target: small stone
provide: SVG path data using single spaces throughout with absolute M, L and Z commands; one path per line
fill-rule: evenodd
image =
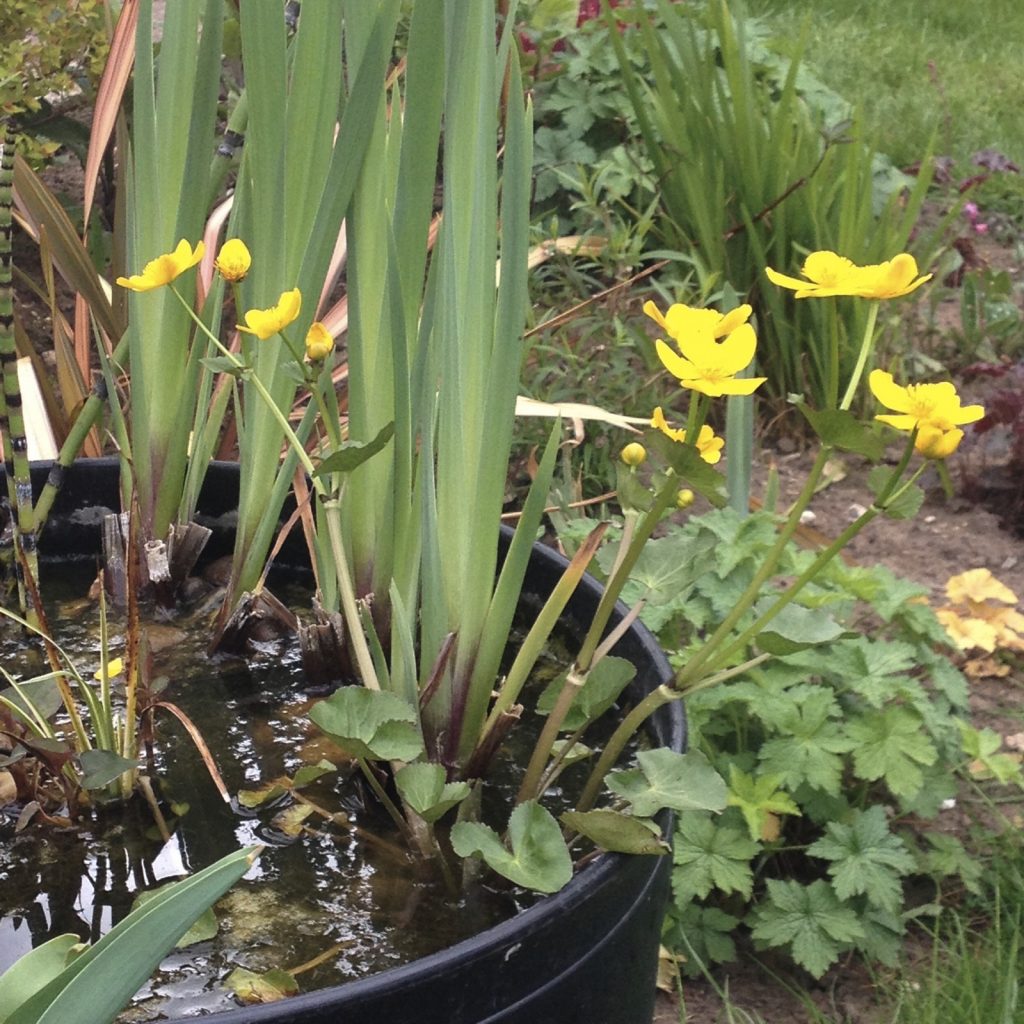
M 957 803 L 956 798 L 948 798 L 943 800 L 940 806 L 942 810 L 952 810 L 956 807 Z
M 810 524 L 816 521 L 817 516 L 811 509 L 805 509 L 800 516 L 800 523 L 804 525 Z
M 1002 570 L 1009 570 L 1014 568 L 1019 563 L 1019 557 L 1011 555 L 1004 559 L 1000 566 Z
M 864 515 L 867 510 L 865 506 L 855 502 L 856 503 L 851 503 L 847 510 L 847 518 L 852 522 Z
M 932 524 L 936 522 L 937 517 L 934 515 L 927 515 L 923 521 L 926 524 Z

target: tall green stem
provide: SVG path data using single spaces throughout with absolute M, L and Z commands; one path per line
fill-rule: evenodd
M 845 410 L 849 409 L 862 377 L 868 358 L 873 346 L 875 328 L 879 310 L 880 302 L 877 300 L 870 302 L 867 321 L 856 364 L 839 409 Z

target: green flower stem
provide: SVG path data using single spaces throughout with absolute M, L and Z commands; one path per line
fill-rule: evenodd
M 338 519 L 339 501 L 335 499 L 324 502 L 327 518 L 332 553 L 336 569 L 343 613 L 363 684 L 371 690 L 379 690 L 380 686 L 363 630 Z M 319 498 L 325 499 L 324 485 L 316 475 L 313 463 L 285 416 L 256 374 L 223 345 L 202 322 L 172 284 L 171 289 L 201 330 L 224 356 L 243 374 L 243 379 L 252 384 L 277 421 L 308 475 Z
M 585 812 L 591 808 L 600 792 L 605 777 L 618 760 L 624 748 L 634 734 L 653 713 L 663 706 L 681 698 L 684 695 L 669 684 L 662 684 L 650 693 L 627 714 L 608 741 L 600 757 L 589 778 L 576 807 L 577 812 Z
M 829 360 L 827 390 L 829 408 L 837 408 L 839 400 L 840 351 L 839 338 L 839 327 L 837 310 L 834 302 L 829 302 L 828 307 L 829 337 Z
M 394 821 L 403 835 L 409 840 L 414 839 L 410 827 L 399 809 L 389 796 L 365 758 L 360 757 L 356 759 L 363 774 L 373 791 L 389 815 Z
M 693 391 L 689 405 L 686 432 L 686 442 L 695 446 L 701 429 L 706 420 L 710 400 L 700 392 Z
M 306 366 L 303 352 L 295 346 L 284 330 L 280 330 L 279 334 L 298 365 L 303 371 L 304 376 L 308 384 L 308 377 L 306 374 Z
M 857 360 L 854 370 L 840 406 L 840 410 L 848 410 L 859 385 L 867 362 L 868 356 L 873 346 L 874 337 L 880 302 L 876 300 L 870 303 L 868 317 Z
M 500 688 L 476 745 L 481 745 L 506 711 L 515 703 L 535 664 L 598 547 L 605 532 L 605 524 L 601 524 L 587 539 L 566 568 L 534 621 L 517 654 Z
M 618 562 L 615 570 L 609 578 L 597 609 L 574 666 L 577 671 L 585 673 L 590 669 L 595 651 L 605 630 L 615 604 L 647 541 L 677 493 L 679 480 L 674 471 L 669 470 L 667 479 L 658 492 L 651 507 L 645 514 L 634 534 L 625 554 Z
M 563 722 L 580 690 L 587 680 L 588 672 L 577 672 L 574 667 L 568 673 L 555 705 L 548 716 L 533 751 L 516 798 L 516 803 L 521 804 L 527 800 L 539 798 L 541 778 Z
M 895 501 L 917 481 L 928 466 L 927 462 L 923 463 L 903 485 L 896 489 L 896 485 L 905 469 L 913 448 L 913 435 L 905 455 L 874 503 L 840 533 L 833 542 L 823 549 L 809 567 L 780 595 L 764 613 L 711 661 L 711 666 L 715 667 L 727 663 L 730 657 L 742 650 L 763 631 L 764 627 L 789 604 L 793 601 L 806 584 L 812 581 L 827 564 L 870 522 L 885 510 L 889 503 Z
M 803 487 L 772 547 L 767 554 L 761 566 L 731 611 L 701 648 L 675 676 L 674 686 L 681 690 L 690 686 L 721 644 L 730 636 L 737 623 L 758 598 L 764 585 L 774 572 L 786 546 L 797 529 L 801 515 L 810 502 L 825 466 L 834 449 L 830 446 L 824 446 L 819 452 L 813 464 Z
M 353 650 L 363 683 L 369 690 L 381 690 L 360 618 L 355 592 L 340 530 L 340 500 L 335 498 L 324 502 L 331 549 L 337 573 L 340 599 Z
M 773 655 L 764 652 L 742 663 L 715 673 L 706 677 L 699 682 L 688 688 L 687 695 L 691 695 L 695 692 L 712 687 L 744 673 L 770 659 Z
M 240 374 L 247 383 L 251 383 L 282 429 L 289 443 L 298 456 L 318 493 L 323 493 L 323 486 L 314 475 L 315 468 L 308 454 L 292 428 L 286 417 L 259 378 L 248 365 L 223 345 L 195 313 L 191 306 L 171 283 L 169 287 L 201 331 Z

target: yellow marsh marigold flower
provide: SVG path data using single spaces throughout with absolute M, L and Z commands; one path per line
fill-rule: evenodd
M 222 245 L 216 258 L 214 264 L 219 273 L 227 280 L 231 282 L 238 282 L 244 279 L 251 265 L 251 255 L 244 242 L 236 238 L 228 240 Z
M 722 450 L 724 446 L 724 439 L 716 435 L 710 426 L 705 425 L 700 428 L 696 444 L 699 454 L 704 461 L 712 465 L 716 464 L 720 461 Z M 665 418 L 661 407 L 657 407 L 652 416 L 651 425 L 676 442 L 685 443 L 687 430 L 672 428 Z
M 282 294 L 276 305 L 268 309 L 262 310 L 256 309 L 247 311 L 244 318 L 247 326 L 235 325 L 241 331 L 255 335 L 261 340 L 266 340 L 290 324 L 298 317 L 301 306 L 301 292 L 296 288 Z
M 682 489 L 678 491 L 676 499 L 676 507 L 681 510 L 690 507 L 696 501 L 694 492 L 690 489 Z
M 118 276 L 116 283 L 121 286 L 137 292 L 142 292 L 156 289 L 170 283 L 182 273 L 202 260 L 205 250 L 204 242 L 199 241 L 193 249 L 186 240 L 182 239 L 172 253 L 163 254 L 147 263 L 142 273 L 127 278 Z
M 895 298 L 911 292 L 930 279 L 932 275 L 918 276 L 918 267 L 913 256 L 903 253 L 881 264 L 858 266 L 848 259 L 828 250 L 808 254 L 801 271 L 806 281 L 784 275 L 770 268 L 765 268 L 768 279 L 778 286 L 795 291 L 797 299 L 812 297 L 851 296 L 873 299 Z
M 719 339 L 724 338 L 741 325 L 747 322 L 752 312 L 752 306 L 744 304 L 726 314 L 722 314 L 715 310 L 695 308 L 680 304 L 672 304 L 665 315 L 661 314 L 652 300 L 643 305 L 643 312 L 656 322 L 674 341 L 695 333 L 710 331 L 712 337 Z
M 980 420 L 985 414 L 981 405 L 963 406 L 954 385 L 949 382 L 922 384 L 903 387 L 896 384 L 891 374 L 876 368 L 869 376 L 869 386 L 876 399 L 896 414 L 879 414 L 875 418 L 899 430 L 909 432 L 917 428 L 916 450 L 927 458 L 944 459 L 954 452 L 962 439 L 964 433 L 958 427 Z
M 673 304 L 664 316 L 648 301 L 643 310 L 666 331 L 675 343 L 678 352 L 662 339 L 657 339 L 656 348 L 661 362 L 682 386 L 713 397 L 751 394 L 766 378 L 737 379 L 735 375 L 745 369 L 753 360 L 756 347 L 756 335 L 748 322 L 752 307 L 744 305 L 724 315 L 712 310 L 694 309 L 681 304 Z
M 647 452 L 644 446 L 636 442 L 633 442 L 623 447 L 620 453 L 620 458 L 623 463 L 630 467 L 635 467 L 640 465 L 646 460 Z
M 324 360 L 334 349 L 334 339 L 323 323 L 317 321 L 311 325 L 305 339 L 305 346 L 306 354 L 310 361 L 317 362 Z
M 886 262 L 859 268 L 855 279 L 858 289 L 854 294 L 871 299 L 884 299 L 901 297 L 915 290 L 931 278 L 932 274 L 919 276 L 917 263 L 913 256 L 903 253 Z

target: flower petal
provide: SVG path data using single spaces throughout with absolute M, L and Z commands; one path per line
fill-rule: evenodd
M 900 412 L 907 412 L 910 408 L 910 396 L 907 388 L 897 385 L 894 380 L 893 375 L 880 369 L 874 369 L 869 376 L 869 388 L 877 400 L 887 408 Z
M 756 336 L 752 326 L 748 323 L 744 323 L 729 334 L 719 346 L 718 358 L 717 363 L 724 373 L 731 376 L 745 369 L 752 362 L 756 349 Z
M 656 342 L 656 351 L 660 360 L 667 370 L 680 381 L 700 376 L 700 372 L 693 362 L 679 355 L 666 343 L 659 338 Z

